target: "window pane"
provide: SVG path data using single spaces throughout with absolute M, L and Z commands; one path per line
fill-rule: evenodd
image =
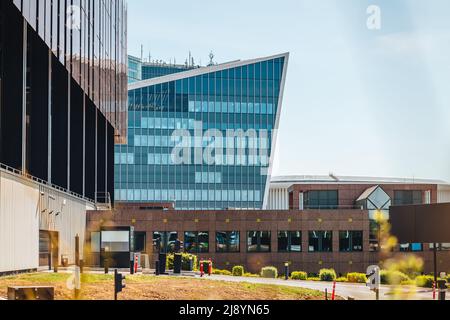
M 271 233 L 269 232 L 261 232 L 260 247 L 260 252 L 270 252 L 271 250 Z
M 302 251 L 301 240 L 302 242 L 301 236 L 301 232 L 299 231 L 291 231 L 290 234 L 290 251 L 293 252 L 300 252 Z
M 278 233 L 278 251 L 281 252 L 288 252 L 289 250 L 288 236 L 288 232 L 286 231 L 282 231 Z

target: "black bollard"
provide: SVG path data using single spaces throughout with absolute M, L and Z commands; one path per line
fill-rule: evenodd
M 104 260 L 104 266 L 105 274 L 109 274 L 109 261 L 106 257 Z
M 156 276 L 160 275 L 159 263 L 160 265 L 159 261 L 155 261 L 155 275 L 158 275 Z
M 79 261 L 80 266 L 79 264 L 80 270 L 80 274 L 83 274 L 84 262 L 83 258 L 82 260 L 81 258 Z
M 130 274 L 133 275 L 134 275 L 134 270 L 135 272 L 134 267 L 134 262 L 132 259 L 130 262 Z

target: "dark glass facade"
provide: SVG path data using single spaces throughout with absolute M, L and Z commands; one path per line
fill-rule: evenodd
M 142 66 L 142 80 L 144 80 L 151 79 L 168 75 L 186 71 L 192 69 L 191 67 L 187 67 L 179 65 L 168 65 L 160 64 L 162 65 L 152 64 L 145 64 L 143 65 Z
M 6 0 L 0 2 L 0 101 L 1 115 L 0 160 L 2 164 L 89 199 L 96 200 L 100 196 L 105 200 L 108 194 L 114 195 L 113 157 L 115 136 L 118 142 L 126 142 L 127 107 L 126 6 L 123 0 L 96 1 L 92 0 Z
M 278 125 L 288 54 L 268 58 L 201 68 L 171 75 L 172 81 L 167 82 L 166 77 L 140 81 L 129 86 L 129 145 L 116 146 L 115 163 L 115 196 L 118 201 L 131 202 L 175 202 L 176 209 L 221 209 L 234 208 L 259 209 L 263 207 L 270 170 L 274 134 Z M 183 151 L 183 162 L 177 161 L 173 151 L 179 147 L 188 147 L 189 153 Z M 210 152 L 209 162 L 205 160 L 207 152 L 213 144 L 224 152 Z

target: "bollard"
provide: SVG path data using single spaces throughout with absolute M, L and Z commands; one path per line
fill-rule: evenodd
M 109 274 L 109 260 L 110 259 L 106 258 L 104 260 L 104 270 L 105 274 Z
M 439 290 L 439 301 L 445 301 L 446 299 L 446 290 L 447 292 L 446 280 L 438 280 L 437 286 Z
M 436 282 L 433 281 L 432 291 L 433 299 L 434 300 L 436 300 Z
M 212 261 L 210 258 L 208 266 L 208 275 L 211 276 L 212 274 Z
M 138 262 L 139 258 L 136 254 L 135 256 L 134 263 L 134 272 L 137 273 L 138 271 Z
M 155 261 L 155 274 L 156 276 L 160 275 L 159 265 L 160 263 L 159 261 Z
M 333 302 L 335 299 L 336 285 L 336 281 L 334 281 L 333 284 L 332 298 Z
M 200 263 L 200 276 L 203 277 L 204 273 L 204 265 L 202 261 Z
M 85 260 L 81 259 L 79 261 L 80 266 L 79 264 L 80 269 L 80 273 L 83 274 L 84 265 L 84 261 Z
M 329 289 L 325 288 L 325 300 L 328 301 L 328 290 Z
M 130 275 L 134 275 L 134 260 L 130 260 Z

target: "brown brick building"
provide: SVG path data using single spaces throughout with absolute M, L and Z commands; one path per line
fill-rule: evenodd
M 439 184 L 433 183 L 386 183 L 382 184 L 360 183 L 295 183 L 286 188 L 290 210 L 268 210 L 246 211 L 237 210 L 221 211 L 176 211 L 167 204 L 160 210 L 153 205 L 141 204 L 118 205 L 114 211 L 94 211 L 88 213 L 87 238 L 100 231 L 102 227 L 121 226 L 134 226 L 136 251 L 149 254 L 151 262 L 156 259 L 153 246 L 153 239 L 160 238 L 164 248 L 170 251 L 174 242 L 177 238 L 184 242 L 184 249 L 203 258 L 212 258 L 216 268 L 230 269 L 235 265 L 244 265 L 249 272 L 259 272 L 261 267 L 272 265 L 278 267 L 281 272 L 285 262 L 291 262 L 291 270 L 303 270 L 314 274 L 322 268 L 334 268 L 338 273 L 357 272 L 364 272 L 369 265 L 378 264 L 384 259 L 377 250 L 374 227 L 371 222 L 372 212 L 377 210 L 388 213 L 389 206 L 395 204 L 434 203 L 438 201 Z M 433 255 L 429 244 L 403 244 L 395 249 L 392 256 L 413 252 L 424 259 L 426 272 L 432 272 L 432 263 Z M 438 253 L 439 271 L 450 272 L 450 253 L 448 244 L 442 244 Z M 90 264 L 100 264 L 98 252 L 90 252 Z M 93 246 L 97 251 L 102 247 L 98 244 Z M 87 248 L 89 252 L 91 247 L 88 242 Z

